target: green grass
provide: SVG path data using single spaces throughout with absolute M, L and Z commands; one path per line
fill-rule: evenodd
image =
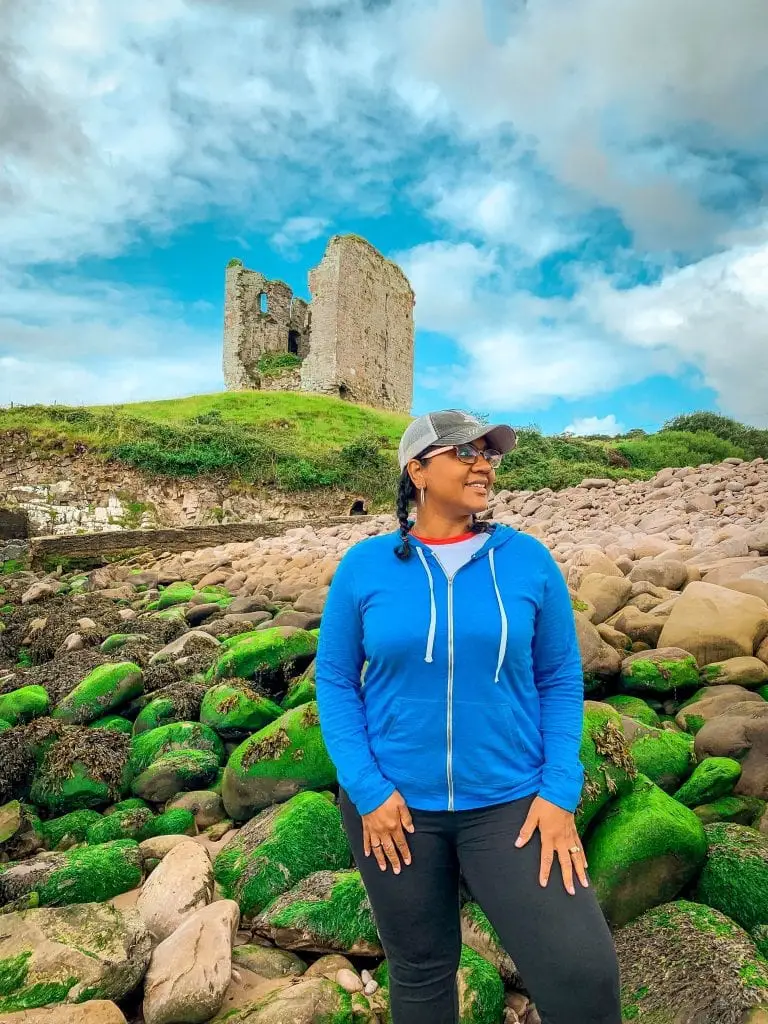
M 409 417 L 318 395 L 262 391 L 219 393 L 165 401 L 82 408 L 31 406 L 0 410 L 0 431 L 26 428 L 39 453 L 52 456 L 86 450 L 104 459 L 118 461 L 154 475 L 181 477 L 215 474 L 228 477 L 235 487 L 269 487 L 288 492 L 333 489 L 365 495 L 377 505 L 390 504 L 397 482 L 396 449 Z M 664 467 L 694 466 L 732 456 L 743 458 L 768 457 L 768 430 L 757 430 L 712 413 L 698 413 L 673 420 L 655 435 L 635 430 L 619 438 L 546 436 L 533 426 L 519 428 L 519 448 L 505 457 L 497 476 L 497 489 L 558 489 L 580 483 L 586 477 L 645 479 Z M 144 507 L 135 502 L 127 513 L 139 520 Z

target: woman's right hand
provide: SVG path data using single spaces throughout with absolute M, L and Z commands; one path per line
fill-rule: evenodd
M 408 807 L 399 792 L 395 791 L 386 801 L 372 812 L 362 816 L 363 828 L 364 851 L 366 856 L 373 854 L 381 870 L 385 871 L 389 860 L 395 874 L 399 874 L 401 870 L 400 857 L 405 865 L 411 864 L 411 855 L 404 832 L 413 833 L 414 827 Z

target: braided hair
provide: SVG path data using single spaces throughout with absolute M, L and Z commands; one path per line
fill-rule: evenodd
M 410 533 L 414 524 L 409 518 L 410 505 L 416 500 L 416 488 L 406 467 L 403 471 L 399 480 L 396 507 L 396 515 L 398 520 L 401 543 L 396 547 L 394 552 L 397 558 L 403 561 L 407 560 L 411 557 L 412 551 L 410 540 Z M 485 521 L 479 521 L 473 513 L 469 530 L 474 533 L 492 533 L 496 525 Z

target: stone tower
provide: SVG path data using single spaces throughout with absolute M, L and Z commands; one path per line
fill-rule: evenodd
M 330 395 L 394 411 L 409 413 L 412 401 L 414 348 L 413 291 L 402 270 L 361 237 L 350 235 L 332 237 L 320 264 L 309 275 L 312 298 L 309 306 L 294 297 L 286 284 L 271 281 L 235 262 L 227 268 L 224 343 L 224 375 L 227 389 L 301 390 Z M 296 356 L 295 360 L 274 358 L 279 354 Z

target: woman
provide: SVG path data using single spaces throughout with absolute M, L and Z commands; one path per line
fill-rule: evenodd
M 611 936 L 586 874 L 586 860 L 573 820 L 584 778 L 579 756 L 583 709 L 582 671 L 568 591 L 557 565 L 543 544 L 508 527 L 480 522 L 502 454 L 515 447 L 515 433 L 509 426 L 489 426 L 453 409 L 417 418 L 406 430 L 400 444 L 399 533 L 369 538 L 348 550 L 334 577 L 323 617 L 316 669 L 321 728 L 340 781 L 340 804 L 355 859 L 364 880 L 389 965 L 393 1024 L 454 1024 L 458 1019 L 455 978 L 460 956 L 460 876 L 487 915 L 516 964 L 545 1024 L 621 1024 L 617 964 Z M 415 526 L 407 519 L 411 501 L 416 500 Z

